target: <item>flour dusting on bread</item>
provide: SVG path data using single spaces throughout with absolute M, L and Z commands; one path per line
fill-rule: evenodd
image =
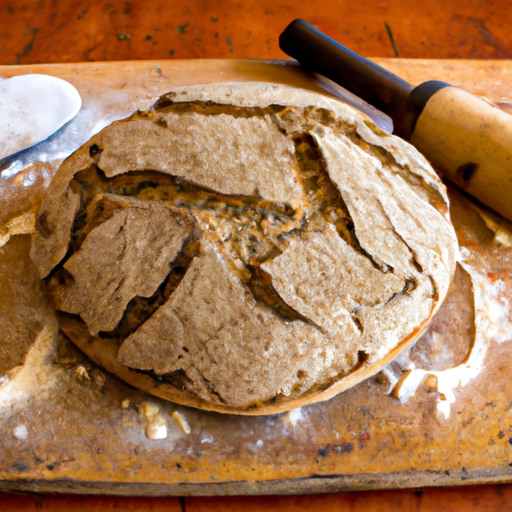
M 294 408 L 338 393 L 358 372 L 401 348 L 423 330 L 446 294 L 458 252 L 456 238 L 448 216 L 446 190 L 424 158 L 403 141 L 385 133 L 349 106 L 308 91 L 268 84 L 245 83 L 182 88 L 165 95 L 150 109 L 108 126 L 63 163 L 37 218 L 32 254 L 56 308 L 61 311 L 61 329 L 91 357 L 130 382 L 164 398 L 221 412 L 268 413 Z

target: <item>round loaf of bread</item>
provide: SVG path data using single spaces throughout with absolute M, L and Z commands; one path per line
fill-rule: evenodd
M 341 102 L 308 91 L 272 84 L 244 83 L 181 88 L 165 95 L 150 109 L 108 126 L 63 163 L 39 212 L 31 253 L 59 316 L 62 331 L 96 362 L 138 388 L 178 403 L 226 413 L 271 414 L 326 399 L 377 372 L 419 336 L 445 297 L 458 253 L 456 237 L 449 218 L 445 188 L 425 159 L 407 143 L 378 129 L 368 118 Z

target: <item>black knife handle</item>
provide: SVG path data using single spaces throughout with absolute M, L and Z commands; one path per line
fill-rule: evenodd
M 407 100 L 412 90 L 412 86 L 392 73 L 352 51 L 323 33 L 312 25 L 301 19 L 292 21 L 280 36 L 279 43 L 283 52 L 299 61 L 304 67 L 327 77 L 390 116 L 396 125 L 404 122 L 407 117 L 406 106 Z
M 304 66 L 329 78 L 386 113 L 392 118 L 395 126 L 395 133 L 408 140 L 448 179 L 512 222 L 512 117 L 484 100 L 444 82 L 434 80 L 422 83 L 413 89 L 409 84 L 398 77 L 333 40 L 305 21 L 299 19 L 292 22 L 280 36 L 280 46 L 283 51 L 296 59 Z

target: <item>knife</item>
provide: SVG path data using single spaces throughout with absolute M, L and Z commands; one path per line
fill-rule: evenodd
M 428 81 L 414 87 L 397 76 L 340 44 L 304 20 L 296 19 L 282 33 L 279 40 L 280 47 L 285 53 L 299 61 L 304 67 L 327 77 L 390 116 L 394 124 L 394 133 L 408 141 L 422 153 L 442 175 L 490 208 L 512 222 L 512 116 L 484 100 L 442 81 Z

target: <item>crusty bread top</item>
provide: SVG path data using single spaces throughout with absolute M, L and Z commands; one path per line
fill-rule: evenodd
M 56 308 L 72 313 L 79 314 L 86 323 L 91 333 L 95 335 L 100 331 L 112 331 L 121 319 L 128 303 L 134 296 L 151 297 L 168 273 L 170 265 L 180 251 L 184 241 L 193 229 L 193 220 L 187 210 L 178 210 L 163 203 L 151 203 L 130 198 L 111 197 L 107 194 L 95 198 L 104 212 L 106 204 L 113 208 L 112 217 L 97 226 L 85 239 L 78 252 L 69 257 L 63 266 L 73 277 L 73 281 L 67 287 L 57 287 L 53 295 Z
M 118 362 L 125 367 L 143 371 L 176 387 L 183 396 L 182 403 L 197 403 L 188 397 L 198 397 L 208 407 L 225 411 L 267 407 L 271 403 L 288 403 L 292 409 L 301 397 L 329 390 L 364 361 L 371 363 L 384 356 L 424 326 L 446 294 L 458 251 L 455 235 L 448 216 L 446 190 L 424 158 L 405 142 L 385 133 L 353 109 L 328 97 L 284 86 L 248 83 L 182 88 L 165 95 L 150 109 L 107 127 L 63 163 L 51 187 L 50 195 L 41 209 L 32 254 L 57 309 L 81 317 L 91 334 L 119 347 Z
M 17 234 L 0 246 L 0 320 L 1 332 L 0 355 L 0 385 L 20 369 L 30 348 L 37 336 L 45 327 L 56 323 L 55 313 L 48 303 L 36 268 L 29 256 L 30 240 L 29 235 Z
M 236 118 L 225 114 L 206 116 L 194 113 L 158 113 L 149 124 L 144 118 L 120 125 L 116 130 L 106 131 L 103 138 L 104 149 L 99 158 L 98 165 L 109 178 L 132 170 L 154 170 L 191 180 L 198 185 L 225 194 L 235 194 L 260 197 L 268 201 L 300 203 L 301 189 L 293 169 L 293 143 L 281 133 L 269 117 Z M 122 146 L 118 145 L 119 140 L 123 141 Z M 164 128 L 171 125 L 170 131 Z M 148 147 L 157 149 L 148 151 Z M 128 153 L 126 147 L 131 149 Z

